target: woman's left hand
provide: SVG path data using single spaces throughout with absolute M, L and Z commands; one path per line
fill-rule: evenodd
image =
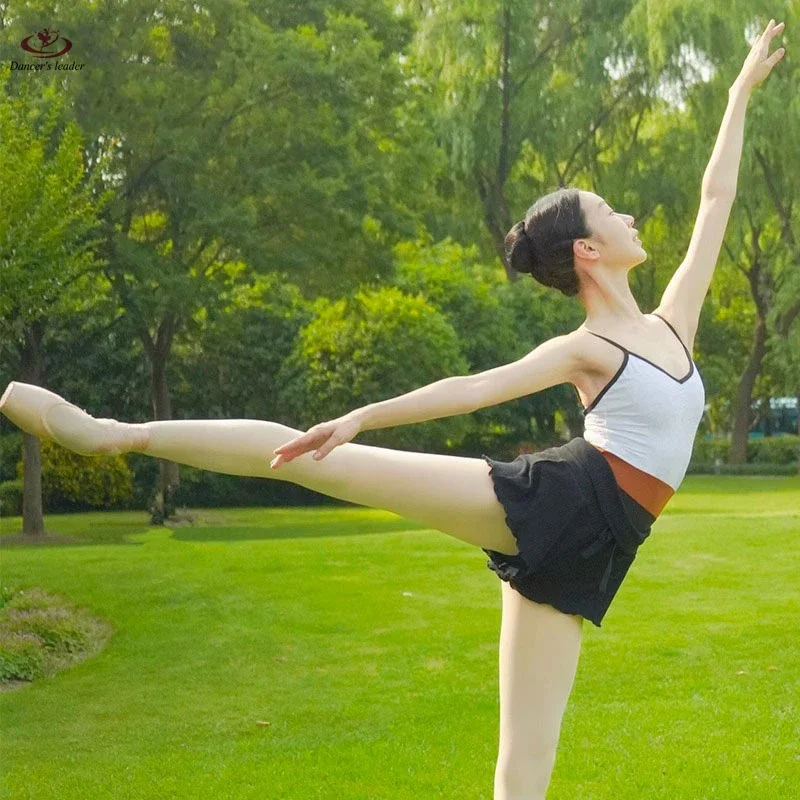
M 755 41 L 738 77 L 736 82 L 751 90 L 763 82 L 783 56 L 786 48 L 781 47 L 769 56 L 769 50 L 772 40 L 785 29 L 783 21 L 776 25 L 774 19 L 771 19 L 765 30 Z

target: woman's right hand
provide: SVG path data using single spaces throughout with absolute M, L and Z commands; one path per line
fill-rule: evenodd
M 357 415 L 349 414 L 342 417 L 315 425 L 305 433 L 291 440 L 280 446 L 273 451 L 276 456 L 270 463 L 271 469 L 277 469 L 282 463 L 287 463 L 306 452 L 316 449 L 314 460 L 321 460 L 336 447 L 351 440 L 359 433 L 362 427 L 361 419 Z

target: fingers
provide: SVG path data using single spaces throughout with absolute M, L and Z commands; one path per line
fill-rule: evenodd
M 767 59 L 765 63 L 771 68 L 782 58 L 785 53 L 785 48 L 779 48 Z
M 784 30 L 784 23 L 782 22 L 772 27 L 771 32 L 770 39 L 772 39 Z
M 771 19 L 766 28 L 762 36 L 763 39 L 767 39 L 771 41 L 773 38 L 783 30 L 785 23 L 783 22 L 776 24 L 774 19 Z
M 342 442 L 339 440 L 335 440 L 332 438 L 327 441 L 324 446 L 319 448 L 314 454 L 313 457 L 316 460 L 320 460 L 326 456 L 333 448 L 337 446 Z
M 759 47 L 765 43 L 769 44 L 775 36 L 782 32 L 785 24 L 782 22 L 776 25 L 774 19 L 771 19 L 762 33 L 758 36 L 754 42 L 754 47 Z
M 304 452 L 303 448 L 309 449 L 322 440 L 330 432 L 316 427 L 316 426 L 305 433 L 276 448 L 273 452 L 276 454 L 293 455 L 298 454 L 294 451 Z
M 319 460 L 335 446 L 340 443 L 340 440 L 331 440 L 330 438 L 333 426 L 327 425 L 323 427 L 316 426 L 305 433 L 274 449 L 273 453 L 277 456 L 270 463 L 271 468 L 276 469 L 282 464 L 290 462 L 295 458 L 309 451 L 325 442 L 325 448 L 320 447 L 313 455 L 314 460 Z
M 286 463 L 310 449 L 314 446 L 313 442 L 317 435 L 311 435 L 306 433 L 274 449 L 275 458 L 269 463 L 272 469 L 278 468 L 281 464 Z

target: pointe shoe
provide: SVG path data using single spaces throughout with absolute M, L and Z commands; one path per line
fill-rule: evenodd
M 137 426 L 111 419 L 96 419 L 60 396 L 39 386 L 13 381 L 8 386 L 0 399 L 0 411 L 24 431 L 45 440 L 51 440 L 79 454 L 86 455 L 101 453 L 115 455 L 133 450 L 144 450 L 148 444 L 149 432 Z

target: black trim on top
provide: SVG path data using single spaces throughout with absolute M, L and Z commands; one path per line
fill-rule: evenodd
M 669 377 L 674 381 L 678 383 L 684 383 L 690 378 L 694 371 L 694 362 L 688 350 L 681 340 L 681 344 L 690 362 L 690 369 L 686 376 L 679 379 L 673 376 L 662 367 L 642 356 L 629 350 L 618 343 L 600 334 L 595 333 L 586 329 L 590 333 L 616 346 L 625 352 L 642 360 L 659 370 Z
M 629 353 L 622 348 L 624 355 L 623 362 L 610 380 L 601 390 L 589 406 L 583 409 L 583 416 L 585 416 L 596 406 L 599 401 L 608 391 L 612 387 L 624 370 L 629 360 Z
M 683 347 L 687 355 L 691 359 L 691 355 L 688 349 L 679 335 L 670 322 L 665 318 L 656 312 L 652 312 L 652 315 L 657 317 L 666 323 L 675 335 Z
M 646 358 L 629 350 L 618 343 L 600 334 L 595 333 L 586 329 L 590 333 L 614 345 L 623 351 L 624 355 L 622 363 L 614 375 L 590 404 L 590 405 L 582 410 L 584 417 L 593 410 L 601 399 L 613 385 L 622 373 L 628 362 L 629 354 L 634 356 L 656 368 L 677 383 L 681 384 L 686 382 L 694 373 L 694 361 L 688 349 L 669 321 L 657 313 L 652 314 L 667 324 L 681 344 L 690 362 L 690 368 L 688 374 L 680 379 L 676 378 L 663 368 Z M 579 403 L 582 405 L 579 394 Z

